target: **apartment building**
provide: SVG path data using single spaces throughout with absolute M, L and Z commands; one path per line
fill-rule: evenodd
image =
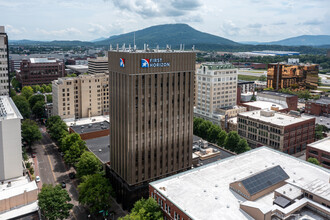
M 221 114 L 217 112 L 219 108 L 220 109 L 231 107 L 236 105 L 237 93 L 237 69 L 235 69 L 233 65 L 226 63 L 206 63 L 201 65 L 199 69 L 196 72 L 196 94 L 195 101 L 196 105 L 194 110 L 194 114 L 196 117 L 200 117 L 213 122 L 213 123 L 220 124 Z
M 315 158 L 320 162 L 321 166 L 326 167 L 324 168 L 330 169 L 330 137 L 327 137 L 327 138 L 311 143 L 307 145 L 306 154 L 306 159 L 307 161 L 309 157 Z
M 330 219 L 330 197 L 329 170 L 283 153 L 266 147 L 262 147 L 234 156 L 172 176 L 149 183 L 149 196 L 155 199 L 161 208 L 164 219 L 187 220 L 195 219 L 204 220 L 216 219 L 221 220 L 248 220 L 252 219 L 259 220 L 290 219 Z
M 9 66 L 8 59 L 9 61 L 8 50 L 8 37 L 6 33 L 5 34 L 5 30 L 4 26 L 0 26 L 0 96 L 3 95 L 8 95 L 9 93 L 9 74 L 8 70 Z
M 313 64 L 302 64 L 276 63 L 268 64 L 267 79 L 267 87 L 272 88 L 276 90 L 284 88 L 297 87 L 304 89 L 304 88 L 315 89 L 317 88 L 318 80 L 319 65 Z
M 106 73 L 108 70 L 108 58 L 106 57 L 99 57 L 95 59 L 93 58 L 88 58 L 88 73 L 91 74 L 102 73 Z
M 20 70 L 16 70 L 16 79 L 24 86 L 38 85 L 47 84 L 51 83 L 52 81 L 65 76 L 65 66 L 63 61 L 52 58 L 30 58 L 28 59 L 23 59 L 20 64 Z
M 305 112 L 312 115 L 323 116 L 330 116 L 330 98 L 328 97 L 323 97 L 317 100 L 308 100 L 305 105 Z
M 192 168 L 193 116 L 193 107 L 195 59 L 195 53 L 180 51 L 174 52 L 169 50 L 156 52 L 147 49 L 143 51 L 128 50 L 124 51 L 109 51 L 108 55 L 109 59 L 110 117 L 110 154 L 112 182 L 118 196 L 118 200 L 123 202 L 124 207 L 131 206 L 137 199 L 141 198 L 140 192 L 148 194 L 148 182 Z
M 267 109 L 268 110 L 259 110 L 246 112 L 238 114 L 238 133 L 242 138 L 246 139 L 250 146 L 253 148 L 259 147 L 264 145 L 289 154 L 291 155 L 302 151 L 306 149 L 307 144 L 314 142 L 315 126 L 315 118 L 306 116 L 301 116 L 295 112 L 291 114 L 286 114 Z
M 52 82 L 53 104 L 53 115 L 59 115 L 62 119 L 71 118 L 82 118 L 103 115 L 109 114 L 109 76 L 104 73 L 87 75 L 82 75 L 75 77 L 68 77 L 60 78 Z

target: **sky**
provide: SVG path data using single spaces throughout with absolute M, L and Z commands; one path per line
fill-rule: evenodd
M 148 0 L 142 1 L 136 0 L 17 0 L 0 0 L 0 25 L 4 25 L 10 39 L 15 40 L 23 39 L 38 40 L 79 40 L 88 41 L 103 37 L 107 37 L 138 30 L 152 26 L 162 24 L 185 23 L 198 30 L 240 42 L 249 41 L 268 42 L 301 35 L 330 35 L 330 0 L 197 0 Z

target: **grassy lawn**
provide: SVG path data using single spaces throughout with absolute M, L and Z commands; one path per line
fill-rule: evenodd
M 238 75 L 238 79 L 241 80 L 251 81 L 255 81 L 259 79 L 259 77 L 257 76 L 241 75 Z

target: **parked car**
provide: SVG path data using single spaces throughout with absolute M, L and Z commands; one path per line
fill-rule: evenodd
M 36 176 L 35 180 L 37 184 L 39 181 L 40 183 L 40 176 Z
M 63 180 L 61 183 L 61 187 L 64 188 L 66 188 L 66 184 Z
M 74 173 L 76 172 L 70 172 L 69 175 L 70 179 L 74 179 L 76 174 Z
M 36 157 L 36 153 L 32 153 L 32 158 L 35 158 Z

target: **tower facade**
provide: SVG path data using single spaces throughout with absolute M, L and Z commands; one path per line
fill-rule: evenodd
M 167 51 L 161 52 L 131 51 L 109 51 L 109 65 L 110 121 L 110 162 L 111 170 L 128 186 L 140 185 L 190 168 L 192 164 L 193 118 L 195 56 L 194 52 L 172 52 Z
M 8 37 L 6 33 L 5 34 L 5 30 L 4 26 L 0 26 L 0 95 L 8 95 L 9 93 L 9 81 L 8 62 Z

